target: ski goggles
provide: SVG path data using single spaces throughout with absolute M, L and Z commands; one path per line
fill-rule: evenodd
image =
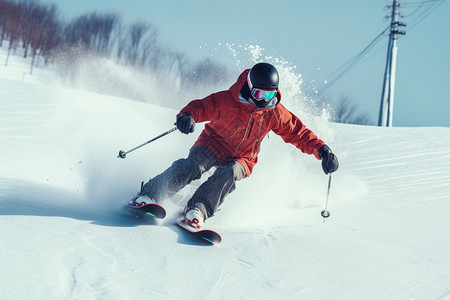
M 268 102 L 272 100 L 275 96 L 276 94 L 276 90 L 266 90 L 255 88 L 254 87 L 251 91 L 251 93 L 252 97 L 258 101 L 264 100 L 264 101 Z

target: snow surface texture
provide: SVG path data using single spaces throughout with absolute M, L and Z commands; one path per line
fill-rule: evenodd
M 140 182 L 163 171 L 173 160 L 185 156 L 201 130 L 199 125 L 194 134 L 186 136 L 176 132 L 131 154 L 124 160 L 116 158 L 119 150 L 128 150 L 171 128 L 177 111 L 134 101 L 60 87 L 47 70 L 37 69 L 34 76 L 24 76 L 20 64 L 11 60 L 10 66 L 0 68 L 0 299 L 450 299 L 450 220 L 448 216 L 450 205 L 450 128 L 385 128 L 332 124 L 308 116 L 306 124 L 328 143 L 340 159 L 341 168 L 333 175 L 329 205 L 330 217 L 324 224 L 320 214 L 325 204 L 327 180 L 315 158 L 305 155 L 273 134 L 264 141 L 259 163 L 251 177 L 238 183 L 237 190 L 229 196 L 219 212 L 205 224 L 222 233 L 223 241 L 218 247 L 204 247 L 183 233 L 172 224 L 198 183 L 194 183 L 166 202 L 168 217 L 157 226 L 137 224 L 121 213 L 121 208 L 138 189 Z M 302 118 L 302 111 L 295 111 Z

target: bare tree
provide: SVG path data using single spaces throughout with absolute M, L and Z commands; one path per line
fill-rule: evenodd
M 14 4 L 9 1 L 5 0 L 0 0 L 0 28 L 1 32 L 0 37 L 0 46 L 2 46 L 3 39 L 4 40 L 7 36 L 7 29 L 8 31 L 7 24 L 8 20 L 11 16 L 10 17 L 10 13 L 13 9 Z
M 144 56 L 147 54 L 145 50 L 146 46 L 148 47 L 152 42 L 152 34 L 147 40 L 148 43 L 146 44 L 143 43 L 145 36 L 152 26 L 146 23 L 140 22 L 136 22 L 131 25 L 128 30 L 128 34 L 127 47 L 125 51 L 127 60 L 131 65 L 136 65 L 141 57 L 141 61 L 146 58 Z
M 19 14 L 21 26 L 21 32 L 20 34 L 22 42 L 22 46 L 24 49 L 24 58 L 26 58 L 28 54 L 29 47 L 32 39 L 38 30 L 38 24 L 37 24 L 42 17 L 42 10 L 39 4 L 35 1 L 25 0 L 21 0 L 18 4 Z
M 357 105 L 352 102 L 349 97 L 342 97 L 336 106 L 335 110 L 333 112 L 333 121 L 340 123 L 357 124 L 364 125 L 368 125 L 371 123 L 369 118 L 366 114 L 358 113 Z
M 65 35 L 65 42 L 74 46 L 78 46 L 90 51 L 105 55 L 109 54 L 111 50 L 111 42 L 114 29 L 119 25 L 120 18 L 117 14 L 103 14 L 91 13 L 80 16 L 66 26 L 64 33 Z
M 32 59 L 31 63 L 30 74 L 32 74 L 33 68 L 38 54 L 46 51 L 46 47 L 51 46 L 51 41 L 54 41 L 56 37 L 58 25 L 59 24 L 56 16 L 57 10 L 55 5 L 42 5 L 35 9 L 33 16 L 33 21 L 32 21 L 34 25 L 31 31 L 32 35 L 30 42 L 30 46 L 32 50 Z
M 228 73 L 229 71 L 226 66 L 217 63 L 212 61 L 211 59 L 207 58 L 197 63 L 192 66 L 189 65 L 181 69 L 183 82 L 182 84 L 193 88 L 200 87 L 206 84 L 210 85 L 211 83 L 217 85 L 218 85 L 228 80 Z
M 155 57 L 158 53 L 161 53 L 160 49 L 157 45 L 157 35 L 156 31 L 152 30 L 154 31 L 149 31 L 148 33 L 145 37 L 141 45 L 138 56 L 138 64 L 141 66 L 154 65 Z
M 20 8 L 16 5 L 9 5 L 5 8 L 8 10 L 4 12 L 6 15 L 6 19 L 4 29 L 9 38 L 9 45 L 6 59 L 5 66 L 7 66 L 10 54 L 11 54 L 11 50 L 16 48 L 20 39 L 21 28 L 20 15 Z
M 116 51 L 116 58 L 119 63 L 124 57 L 124 54 L 126 46 L 126 36 L 124 32 L 124 27 L 120 21 L 116 29 L 116 38 L 117 42 Z
M 42 38 L 39 44 L 39 55 L 43 57 L 48 61 L 50 51 L 55 48 L 62 44 L 63 39 L 62 38 L 62 29 L 61 22 L 57 18 L 56 7 L 51 6 L 49 12 L 48 17 L 45 22 L 43 31 Z
M 111 44 L 113 32 L 117 26 L 120 20 L 119 16 L 115 14 L 92 14 L 90 17 L 91 26 L 92 30 L 92 36 L 93 50 L 98 53 L 104 55 L 109 55 L 111 50 Z

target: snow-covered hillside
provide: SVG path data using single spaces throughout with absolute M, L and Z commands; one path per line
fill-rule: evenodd
M 320 214 L 325 205 L 327 180 L 317 160 L 284 143 L 274 134 L 264 141 L 259 163 L 250 178 L 239 182 L 237 190 L 230 195 L 220 211 L 206 224 L 222 233 L 223 241 L 218 247 L 206 247 L 186 236 L 172 224 L 198 182 L 193 184 L 165 203 L 169 216 L 157 226 L 137 224 L 121 212 L 121 208 L 138 189 L 140 182 L 163 171 L 173 160 L 186 155 L 201 129 L 188 136 L 175 132 L 131 154 L 124 160 L 116 158 L 119 150 L 128 150 L 173 127 L 174 117 L 177 111 L 134 101 L 64 88 L 45 70 L 37 70 L 34 76 L 25 76 L 13 66 L 0 71 L 0 299 L 450 299 L 450 220 L 448 216 L 450 205 L 450 128 L 389 128 L 328 124 L 322 120 L 312 120 L 308 125 L 331 146 L 340 159 L 341 167 L 333 176 L 329 205 L 331 216 L 324 224 Z

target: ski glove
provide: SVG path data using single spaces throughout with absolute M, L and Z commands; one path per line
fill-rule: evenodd
M 195 122 L 191 115 L 187 112 L 183 112 L 177 116 L 176 126 L 182 133 L 187 134 L 194 132 L 195 126 Z
M 331 173 L 335 172 L 338 168 L 339 164 L 338 160 L 336 156 L 327 145 L 325 145 L 320 148 L 318 152 L 319 156 L 322 160 L 322 168 L 325 174 Z

